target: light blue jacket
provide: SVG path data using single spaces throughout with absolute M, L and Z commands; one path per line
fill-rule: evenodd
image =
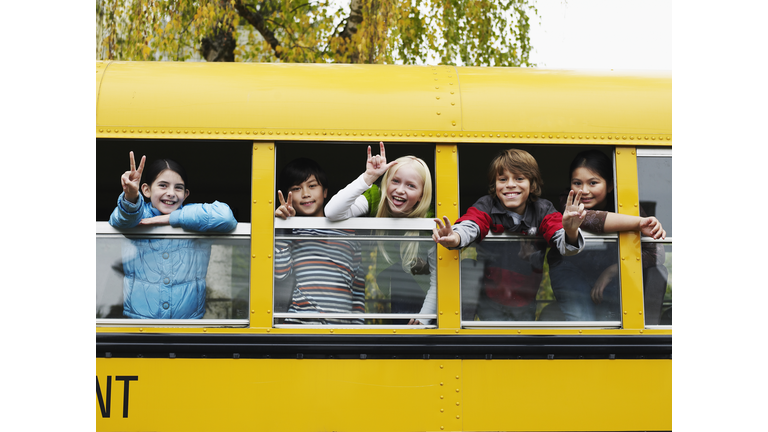
M 124 242 L 122 250 L 124 275 L 123 287 L 124 303 L 124 315 L 131 318 L 160 319 L 201 319 L 205 313 L 205 281 L 211 249 L 211 240 L 195 239 L 132 239 Z M 238 224 L 227 204 L 216 201 L 211 204 L 191 204 L 181 207 L 170 214 L 170 226 L 198 232 L 229 232 Z M 121 193 L 116 208 L 110 217 L 109 224 L 117 228 L 137 227 L 141 219 L 162 215 L 149 203 L 145 203 L 141 194 L 136 204 L 127 201 Z

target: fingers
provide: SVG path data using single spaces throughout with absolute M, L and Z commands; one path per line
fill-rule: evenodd
M 385 148 L 383 142 L 380 142 L 380 153 L 381 157 L 385 159 L 386 160 L 385 152 Z
M 278 191 L 278 195 L 279 201 L 281 205 L 285 205 L 285 200 L 283 196 L 281 191 L 279 189 Z
M 370 144 L 367 148 L 367 161 L 370 162 L 372 158 L 371 153 L 371 149 Z
M 572 205 L 573 201 L 574 194 L 573 190 L 570 190 L 566 201 L 566 209 Z
M 423 325 L 419 320 L 415 319 L 410 319 L 410 322 L 409 320 L 408 325 Z
M 443 216 L 443 219 L 445 223 L 445 227 L 452 230 L 450 221 L 448 217 L 447 216 Z
M 130 170 L 135 172 L 136 168 L 134 156 L 133 150 L 129 152 L 130 162 Z
M 142 156 L 142 158 L 140 162 L 140 164 L 137 170 L 136 170 L 140 178 L 144 168 L 146 157 L 144 156 Z
M 293 210 L 292 203 L 292 193 L 293 192 L 289 191 L 287 199 L 287 205 L 285 202 L 282 204 L 286 204 L 286 206 L 289 210 Z M 294 213 L 295 215 L 295 210 Z
M 576 194 L 575 196 L 572 204 L 575 205 L 579 205 L 582 195 L 582 190 L 579 190 Z M 583 205 L 580 207 L 583 208 Z

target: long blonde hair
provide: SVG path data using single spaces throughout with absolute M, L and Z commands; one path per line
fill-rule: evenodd
M 397 164 L 394 165 L 386 171 L 382 178 L 381 187 L 382 193 L 377 212 L 376 217 L 394 217 L 421 218 L 425 217 L 430 209 L 433 191 L 432 185 L 431 174 L 429 168 L 423 160 L 414 156 L 403 156 L 396 160 Z M 420 175 L 423 181 L 422 196 L 410 212 L 403 216 L 393 216 L 388 203 L 389 198 L 386 192 L 391 181 L 398 170 L 404 166 L 411 165 L 416 172 Z M 409 274 L 417 261 L 418 251 L 418 242 L 401 242 L 400 247 L 400 255 L 402 267 L 405 272 Z M 381 241 L 378 245 L 386 261 L 391 264 L 395 261 L 390 258 Z M 418 231 L 409 231 L 404 235 L 409 236 L 418 236 Z

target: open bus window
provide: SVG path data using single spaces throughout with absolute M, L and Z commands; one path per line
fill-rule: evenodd
M 97 283 L 96 312 L 97 324 L 119 324 L 121 320 L 146 319 L 192 320 L 203 319 L 210 325 L 212 320 L 241 320 L 244 325 L 248 318 L 250 247 L 250 164 L 251 147 L 250 143 L 232 142 L 223 147 L 221 142 L 98 139 L 97 144 Z M 142 155 L 147 156 L 140 184 L 151 183 L 152 171 L 149 166 L 154 160 L 170 159 L 180 164 L 185 175 L 184 188 L 190 193 L 181 206 L 170 212 L 155 207 L 151 187 L 149 197 L 145 197 L 143 188 L 137 202 L 119 210 L 118 200 L 122 192 L 120 176 L 130 168 L 129 151 L 134 151 L 134 162 L 138 169 Z M 136 225 L 140 219 L 168 214 L 179 227 L 173 227 L 166 223 L 158 226 Z M 161 197 L 168 205 L 174 200 L 169 193 Z M 228 151 L 211 151 L 214 146 Z
M 646 325 L 672 325 L 672 167 L 671 148 L 639 148 L 637 152 L 638 180 L 640 208 L 649 216 L 654 216 L 660 221 L 666 232 L 666 240 L 654 240 L 642 237 L 643 278 L 645 319 Z
M 490 233 L 483 241 L 472 243 L 461 251 L 462 326 L 508 325 L 512 322 L 599 322 L 603 325 L 620 325 L 620 290 L 618 272 L 618 236 L 614 234 L 591 234 L 583 229 L 586 247 L 577 255 L 563 256 L 539 234 L 541 221 L 532 214 L 524 213 L 525 224 L 518 222 L 507 212 L 494 193 L 489 195 L 488 171 L 491 162 L 498 153 L 509 148 L 517 148 L 528 152 L 537 162 L 543 183 L 538 204 L 527 203 L 525 212 L 531 212 L 536 208 L 551 208 L 560 214 L 570 187 L 571 175 L 569 168 L 574 157 L 582 151 L 597 150 L 608 160 L 607 182 L 611 185 L 604 198 L 605 211 L 615 211 L 612 149 L 581 146 L 568 147 L 526 146 L 513 146 L 468 144 L 459 146 L 460 207 L 462 215 L 485 195 L 493 224 L 518 226 L 520 233 L 507 230 L 502 234 Z M 598 281 L 602 285 L 598 297 L 592 293 Z
M 322 185 L 322 192 L 294 192 L 307 194 L 306 208 L 296 207 L 296 215 L 285 220 L 275 217 L 274 317 L 276 326 L 346 325 L 404 325 L 417 318 L 422 325 L 435 325 L 436 310 L 436 281 L 436 247 L 431 238 L 434 210 L 433 197 L 427 204 L 424 218 L 373 217 L 371 207 L 380 203 L 387 191 L 380 178 L 375 186 L 367 191 L 366 211 L 356 210 L 338 221 L 331 221 L 315 209 L 317 202 L 323 202 L 323 209 L 339 191 L 358 178 L 364 170 L 368 143 L 285 143 L 277 147 L 277 185 L 284 193 L 295 183 L 304 181 L 309 172 Z M 434 145 L 400 145 L 396 143 L 386 143 L 387 160 L 391 162 L 400 157 L 412 155 L 422 159 L 430 170 L 430 182 L 434 184 Z M 299 170 L 298 178 L 282 175 Z M 362 189 L 354 192 L 353 201 L 366 190 Z M 378 145 L 371 145 L 374 155 L 379 153 Z M 296 162 L 299 157 L 312 161 Z M 275 201 L 279 206 L 279 197 Z

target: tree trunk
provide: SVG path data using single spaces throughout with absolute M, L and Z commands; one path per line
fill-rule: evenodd
M 236 43 L 233 29 L 229 28 L 221 28 L 216 31 L 212 37 L 204 37 L 201 42 L 200 52 L 207 62 L 234 62 L 234 51 L 236 47 Z

